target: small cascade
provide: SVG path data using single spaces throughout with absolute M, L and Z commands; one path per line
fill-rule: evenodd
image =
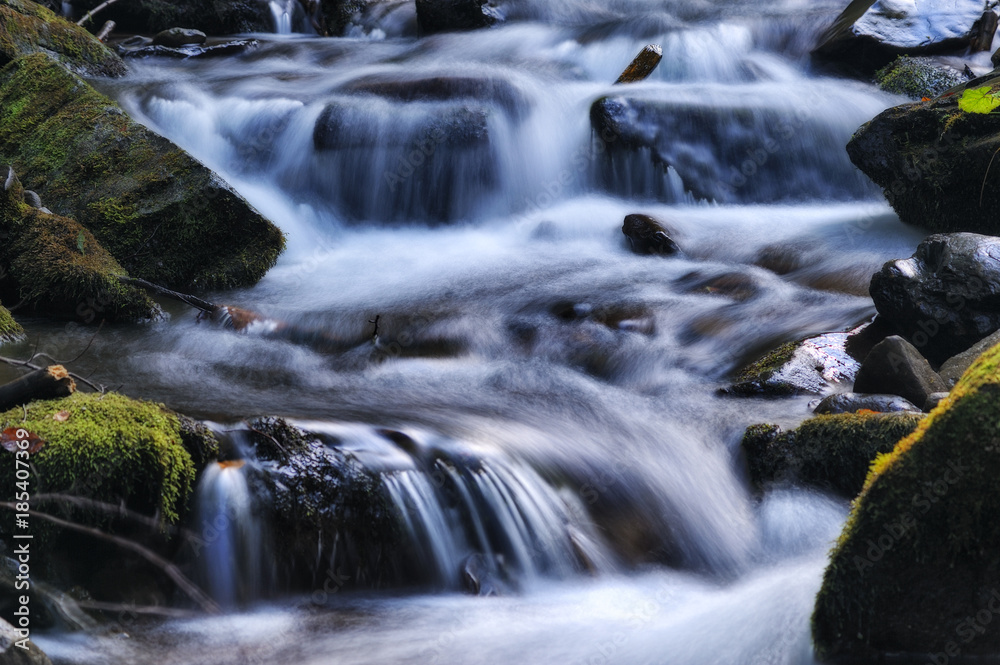
M 243 462 L 211 463 L 205 470 L 198 487 L 196 503 L 197 525 L 200 542 L 195 544 L 195 554 L 199 580 L 211 596 L 223 607 L 238 607 L 263 596 L 269 577 L 266 568 L 268 550 L 264 536 L 264 528 L 254 509 L 254 498 L 247 482 L 246 469 Z
M 297 0 L 269 0 L 268 4 L 274 20 L 275 30 L 275 34 L 287 35 L 292 34 Z

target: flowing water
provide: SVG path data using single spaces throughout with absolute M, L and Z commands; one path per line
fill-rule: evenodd
M 340 591 L 340 579 L 319 580 L 312 594 L 245 604 L 256 595 L 246 578 L 267 567 L 266 530 L 259 532 L 241 468 L 212 469 L 198 491 L 200 511 L 228 527 L 201 565 L 233 562 L 210 589 L 222 602 L 244 608 L 216 619 L 132 625 L 124 634 L 43 636 L 40 644 L 60 662 L 543 663 L 810 663 L 809 615 L 830 544 L 846 515 L 847 503 L 793 487 L 755 499 L 747 484 L 737 443 L 746 424 L 764 421 L 793 425 L 809 415 L 809 399 L 737 400 L 715 395 L 732 371 L 766 349 L 807 334 L 848 329 L 873 315 L 867 281 L 884 260 L 910 255 L 921 234 L 900 224 L 880 195 L 848 161 L 843 147 L 856 127 L 898 100 L 867 85 L 811 72 L 807 52 L 817 32 L 840 8 L 836 1 L 507 2 L 508 25 L 487 31 L 414 39 L 412 9 L 396 4 L 345 39 L 261 35 L 260 49 L 229 59 L 134 62 L 128 79 L 103 86 L 135 116 L 215 169 L 288 234 L 288 251 L 257 287 L 207 297 L 360 343 L 346 351 L 224 331 L 198 322 L 194 312 L 166 303 L 171 318 L 142 328 L 105 328 L 77 367 L 93 379 L 201 418 L 232 424 L 257 415 L 279 415 L 308 423 L 377 471 L 434 589 L 386 589 L 371 593 Z M 590 106 L 600 97 L 626 98 L 649 142 L 631 155 L 591 132 Z M 667 221 L 684 253 L 668 259 L 630 254 L 620 228 L 625 214 L 645 212 Z M 513 583 L 498 598 L 460 595 L 461 566 L 471 551 Z M 663 45 L 664 61 L 649 80 L 625 87 L 610 85 L 632 57 L 650 41 Z M 37 323 L 41 350 L 70 358 L 88 342 L 91 330 Z M 291 31 L 292 11 L 272 1 L 279 33 Z M 477 464 L 435 466 L 430 448 Z M 409 449 L 392 446 L 381 428 L 408 432 Z

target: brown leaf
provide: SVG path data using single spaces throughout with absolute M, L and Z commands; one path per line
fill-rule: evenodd
M 59 422 L 63 422 L 67 421 L 70 417 L 70 411 L 63 410 L 53 415 L 53 420 Z
M 0 434 L 0 446 L 11 452 L 15 452 L 24 448 L 19 447 L 19 442 L 24 441 L 28 441 L 26 450 L 29 454 L 33 454 L 39 451 L 47 443 L 37 435 L 22 428 L 10 427 L 3 430 Z

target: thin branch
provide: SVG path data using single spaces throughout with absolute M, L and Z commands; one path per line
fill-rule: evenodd
M 79 608 L 127 614 L 142 614 L 182 619 L 195 618 L 200 614 L 188 610 L 157 606 L 142 606 L 87 600 L 75 601 Z
M 90 21 L 93 16 L 112 4 L 113 4 L 119 0 L 105 0 L 107 1 L 91 10 L 80 20 L 77 23 L 77 25 L 83 26 Z
M 32 502 L 62 503 L 74 505 L 78 507 L 114 515 L 149 527 L 158 531 L 164 527 L 159 520 L 129 509 L 121 505 L 116 505 L 84 497 L 58 493 L 46 493 L 32 496 Z M 187 529 L 166 525 L 166 532 L 172 534 L 178 534 L 189 540 L 196 540 L 197 536 Z
M 139 286 L 169 298 L 177 300 L 210 314 L 216 312 L 219 308 L 219 306 L 191 295 L 177 292 L 139 278 L 130 277 L 119 275 L 116 277 L 122 283 L 134 286 Z
M 212 614 L 221 614 L 221 609 L 216 602 L 183 574 L 176 565 L 145 547 L 131 540 L 103 532 L 97 529 L 61 519 L 49 514 L 29 509 L 28 514 L 70 530 L 85 534 L 117 545 L 122 548 L 135 552 L 160 569 L 192 600 L 206 612 Z M 17 510 L 15 503 L 0 502 L 0 507 L 13 512 L 26 512 Z
M 31 360 L 23 361 L 0 356 L 0 362 L 13 366 L 26 367 L 35 370 L 45 369 L 44 368 L 31 362 Z M 91 382 L 85 378 L 72 372 L 68 372 L 69 376 L 79 383 L 83 383 L 94 390 L 103 394 L 106 390 L 102 385 Z M 45 354 L 33 354 L 32 359 L 35 357 L 49 357 Z

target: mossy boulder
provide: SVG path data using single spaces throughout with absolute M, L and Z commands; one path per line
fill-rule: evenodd
M 0 345 L 8 343 L 21 341 L 25 339 L 25 333 L 23 329 L 14 319 L 9 310 L 0 305 Z
M 961 378 L 952 391 L 910 435 L 902 439 L 890 453 L 877 457 L 831 557 L 813 614 L 813 636 L 818 656 L 823 660 L 869 660 L 887 652 L 919 654 L 922 661 L 943 662 L 957 656 L 970 657 L 1000 653 L 1000 557 L 1000 490 L 996 481 L 1000 474 L 1000 345 L 984 353 Z
M 861 492 L 870 466 L 877 455 L 890 452 L 899 440 L 911 433 L 923 419 L 923 414 L 909 413 L 849 413 L 819 416 L 806 421 L 793 431 L 783 432 L 776 425 L 754 425 L 747 429 L 742 442 L 752 481 L 759 489 L 772 482 L 794 482 L 836 492 L 850 498 Z
M 847 151 L 851 161 L 883 189 L 885 196 L 903 222 L 935 232 L 968 231 L 992 235 L 1000 235 L 1000 217 L 993 213 L 1000 205 L 1000 168 L 991 163 L 1000 145 L 1000 115 L 993 113 L 981 114 L 964 112 L 958 108 L 960 93 L 930 101 L 907 104 L 888 109 L 861 127 L 849 142 Z M 965 85 L 975 88 L 990 82 L 977 79 Z
M 60 492 L 99 500 L 116 505 L 123 503 L 133 510 L 150 515 L 158 514 L 165 524 L 178 522 L 187 509 L 186 500 L 192 488 L 196 470 L 190 454 L 183 445 L 180 419 L 161 405 L 132 399 L 115 393 L 97 394 L 76 393 L 63 399 L 32 402 L 23 409 L 19 407 L 0 415 L 0 429 L 20 428 L 40 437 L 46 444 L 30 457 L 32 472 L 29 480 L 33 493 Z M 12 462 L 0 468 L 0 485 L 10 501 L 15 487 L 14 466 Z M 0 451 L 12 460 L 11 453 Z
M 51 54 L 60 62 L 80 74 L 96 76 L 123 76 L 127 70 L 121 59 L 86 30 L 58 16 L 48 9 L 28 0 L 0 0 L 0 67 L 21 56 L 40 52 Z
M 900 56 L 892 63 L 876 72 L 875 80 L 879 88 L 890 93 L 906 96 L 914 100 L 920 100 L 925 97 L 936 97 L 950 88 L 965 83 L 968 79 L 959 71 L 949 66 L 939 63 L 931 58 Z
M 224 35 L 254 32 L 270 32 L 273 28 L 273 21 L 267 2 L 255 0 L 130 0 L 114 4 L 106 8 L 92 21 L 98 25 L 106 20 L 115 20 L 121 30 L 144 33 L 156 33 L 175 27 L 196 28 L 210 35 Z M 88 11 L 102 4 L 105 0 L 73 0 L 74 12 L 82 17 Z
M 733 385 L 722 389 L 723 394 L 747 397 L 757 396 L 774 397 L 807 394 L 823 394 L 836 384 L 852 381 L 860 364 L 846 352 L 845 345 L 849 333 L 826 333 L 794 342 L 785 343 L 742 368 L 736 374 Z
M 131 275 L 174 287 L 228 287 L 256 283 L 275 262 L 284 244 L 283 234 L 220 178 L 169 141 L 131 120 L 117 105 L 44 53 L 16 59 L 0 71 L 0 157 L 11 162 L 27 188 L 38 192 L 48 209 L 79 221 Z
M 8 176 L 8 188 L 0 192 L 0 234 L 5 240 L 0 246 L 1 290 L 17 301 L 23 301 L 37 311 L 62 318 L 80 319 L 87 323 L 104 320 L 120 320 L 135 321 L 157 318 L 162 314 L 159 308 L 143 291 L 123 284 L 116 277 L 127 273 L 86 228 L 71 219 L 47 213 L 23 204 L 23 190 L 15 176 Z M 0 336 L 7 326 L 0 323 Z

